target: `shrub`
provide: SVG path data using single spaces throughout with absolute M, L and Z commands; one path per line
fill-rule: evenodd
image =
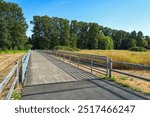
M 74 48 L 67 46 L 56 46 L 55 45 L 54 50 L 58 50 L 69 51 L 78 51 L 81 50 L 75 47 Z
M 145 52 L 148 50 L 142 47 L 138 47 L 136 46 L 131 48 L 128 50 L 132 51 Z

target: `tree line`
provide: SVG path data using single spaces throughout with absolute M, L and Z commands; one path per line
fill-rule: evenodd
M 4 50 L 7 49 L 24 49 L 31 48 L 31 44 L 32 44 L 34 49 L 53 49 L 57 46 L 65 46 L 74 48 L 85 49 L 128 49 L 136 46 L 145 48 L 150 49 L 150 37 L 148 36 L 144 36 L 142 32 L 140 30 L 139 32 L 133 31 L 131 33 L 121 30 L 116 30 L 106 27 L 104 27 L 94 22 L 90 23 L 85 22 L 81 21 L 73 20 L 70 21 L 66 19 L 56 17 L 40 16 L 33 16 L 33 21 L 30 23 L 34 25 L 32 32 L 33 30 L 33 36 L 28 39 L 26 35 L 26 33 L 28 26 L 23 15 L 22 9 L 17 4 L 3 1 L 4 0 L 0 0 L 0 49 Z
M 28 48 L 29 44 L 28 45 L 28 40 L 26 35 L 26 31 L 28 27 L 26 23 L 25 18 L 23 16 L 22 10 L 17 4 L 3 1 L 4 0 L 0 0 L 0 48 L 1 50 L 12 49 L 23 49 Z
M 33 30 L 33 34 L 31 40 L 32 44 L 35 49 L 52 49 L 57 46 L 67 46 L 75 48 L 86 49 L 128 49 L 136 46 L 140 47 L 149 48 L 150 50 L 150 37 L 148 36 L 144 36 L 142 32 L 140 30 L 139 32 L 133 31 L 131 33 L 121 30 L 116 30 L 98 25 L 97 23 L 89 23 L 81 21 L 79 22 L 75 20 L 70 21 L 66 19 L 56 17 L 40 16 L 34 16 L 32 22 L 31 22 L 34 26 Z

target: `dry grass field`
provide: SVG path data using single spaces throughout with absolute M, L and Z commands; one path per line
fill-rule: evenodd
M 78 53 L 90 54 L 94 54 L 104 56 L 108 56 L 106 57 L 112 58 L 112 60 L 123 62 L 126 62 L 138 64 L 149 65 L 150 67 L 150 51 L 146 52 L 136 52 L 125 50 L 80 50 L 82 51 L 78 51 Z
M 112 60 L 116 61 L 132 63 L 146 65 L 150 66 L 150 51 L 146 52 L 136 52 L 124 50 L 82 50 L 77 52 L 77 53 L 90 54 L 105 56 L 106 56 L 113 59 Z M 111 80 L 112 80 L 120 84 L 121 84 L 126 87 L 129 87 L 137 91 L 144 92 L 142 93 L 150 94 L 150 83 L 145 81 L 141 80 L 135 78 L 120 74 L 113 72 L 112 74 L 113 76 Z M 136 75 L 141 76 L 146 78 L 150 78 L 150 70 L 131 69 L 121 69 L 121 71 Z M 101 74 L 96 74 L 99 75 Z
M 20 62 L 22 58 L 25 53 L 23 53 L 25 52 L 19 53 L 7 54 L 0 54 L 0 83 L 9 72 L 15 63 L 16 61 Z M 8 89 L 9 89 L 10 86 L 9 82 L 5 89 L 0 95 L 0 99 L 4 99 L 3 98 L 6 94 Z M 11 79 L 10 82 L 12 82 Z

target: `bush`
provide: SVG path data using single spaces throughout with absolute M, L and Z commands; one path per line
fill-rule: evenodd
M 150 46 L 146 46 L 145 48 L 149 50 L 150 50 Z
M 69 51 L 79 51 L 81 49 L 75 48 L 77 47 L 72 48 L 68 46 L 56 46 L 55 45 L 54 50 L 58 50 Z
M 142 47 L 138 47 L 136 46 L 131 48 L 128 50 L 132 51 L 145 52 L 148 50 Z

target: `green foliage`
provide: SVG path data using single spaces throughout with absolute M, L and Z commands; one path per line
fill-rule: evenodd
M 110 78 L 111 81 L 116 82 L 116 78 L 114 76 Z
M 146 36 L 146 40 L 148 45 L 147 44 L 146 49 L 149 49 L 150 51 L 150 37 L 148 36 Z
M 77 37 L 78 26 L 78 22 L 76 20 L 72 20 L 70 26 L 70 46 L 73 47 L 77 47 L 77 41 L 78 35 Z
M 131 48 L 128 50 L 132 51 L 145 52 L 148 50 L 142 47 L 138 47 L 136 46 Z
M 129 84 L 125 83 L 124 83 L 120 85 L 122 85 L 122 86 L 126 87 L 130 87 Z
M 60 45 L 65 46 L 69 46 L 70 33 L 70 29 L 69 22 L 67 19 L 59 19 L 61 20 L 60 23 L 61 24 L 60 27 L 61 27 L 60 32 L 60 40 L 59 38 L 60 42 Z
M 128 49 L 136 46 L 141 47 L 150 48 L 149 40 L 150 40 L 148 36 L 144 37 L 142 32 L 140 30 L 137 34 L 136 31 L 132 31 L 131 33 L 120 30 L 116 30 L 98 25 L 97 23 L 91 23 L 81 22 L 83 21 L 77 22 L 76 20 L 72 20 L 70 23 L 69 20 L 61 18 L 44 16 L 34 16 L 33 19 L 32 24 L 34 25 L 32 38 L 31 40 L 31 44 L 33 44 L 33 48 L 38 49 L 52 49 L 56 46 L 65 46 L 74 48 L 85 49 L 108 49 L 106 50 L 115 49 Z M 3 23 L 2 27 L 5 27 Z M 5 37 L 5 35 L 2 36 Z
M 25 53 L 29 50 L 0 50 L 0 54 L 8 54 L 21 53 Z
M 137 46 L 140 47 L 144 47 L 148 46 L 148 45 L 147 41 L 143 38 L 139 38 L 137 41 Z
M 89 32 L 88 34 L 89 24 L 85 22 L 78 22 L 77 36 L 77 48 L 84 49 L 89 49 L 88 45 L 89 41 L 88 43 L 89 37 Z
M 14 49 L 14 50 L 19 49 L 19 50 L 32 48 L 32 44 L 34 49 L 52 49 L 56 46 L 65 46 L 74 48 L 87 49 L 127 49 L 132 48 L 136 46 L 145 48 L 150 49 L 150 37 L 146 36 L 144 37 L 142 32 L 140 31 L 136 33 L 136 31 L 132 31 L 131 33 L 121 30 L 116 30 L 106 27 L 101 26 L 96 23 L 79 22 L 75 20 L 70 21 L 66 19 L 56 17 L 40 16 L 34 16 L 32 21 L 30 23 L 34 25 L 32 38 L 28 40 L 26 35 L 26 31 L 28 27 L 24 18 L 22 10 L 17 4 L 0 0 L 0 48 L 1 50 Z M 138 48 L 134 50 L 140 51 L 143 51 L 143 49 Z
M 14 91 L 11 98 L 14 100 L 21 100 L 22 96 L 21 93 L 19 93 L 15 91 L 15 93 Z
M 24 46 L 24 45 L 27 41 L 26 33 L 27 27 L 27 23 L 26 25 L 25 18 L 23 16 L 22 10 L 17 4 L 3 1 L 1 2 L 0 3 L 0 49 L 4 50 L 7 49 L 25 49 Z
M 57 50 L 70 51 L 78 51 L 81 50 L 75 47 L 73 48 L 66 46 L 55 46 L 54 49 Z
M 88 42 L 89 40 L 88 48 L 91 49 L 97 49 L 98 47 L 99 31 L 100 33 L 99 26 L 99 25 L 95 23 L 90 23 L 89 26 L 90 24 L 89 29 L 89 34 L 88 32 L 89 36 Z
M 123 80 L 127 80 L 129 78 L 126 76 L 121 76 L 121 78 L 119 79 Z
M 113 49 L 113 41 L 110 36 L 105 36 L 102 34 L 99 39 L 98 44 L 98 48 L 101 49 L 105 50 L 109 50 Z

